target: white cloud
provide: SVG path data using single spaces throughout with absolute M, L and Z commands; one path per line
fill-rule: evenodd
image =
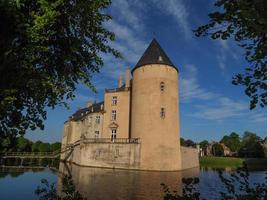
M 211 105 L 201 106 L 198 111 L 189 115 L 197 118 L 220 121 L 231 118 L 231 119 L 234 118 L 246 115 L 248 114 L 248 107 L 247 103 L 243 102 L 238 102 L 226 97 L 222 97 L 217 100 L 218 101 L 212 102 L 216 104 L 212 106 Z
M 163 14 L 166 14 L 172 17 L 176 22 L 179 28 L 182 30 L 185 37 L 187 39 L 191 38 L 192 32 L 189 23 L 189 13 L 187 8 L 185 4 L 182 0 L 167 0 L 169 1 L 163 0 L 165 1 L 159 0 L 151 0 L 157 7 L 157 8 L 161 10 Z
M 116 41 L 109 44 L 121 53 L 124 59 L 116 59 L 112 56 L 107 54 L 101 55 L 104 61 L 104 67 L 101 73 L 101 78 L 103 82 L 107 83 L 106 87 L 111 87 L 110 83 L 112 79 L 114 81 L 118 79 L 119 75 L 124 74 L 125 68 L 129 66 L 129 64 L 133 65 L 137 62 L 141 55 L 147 45 L 143 38 L 145 33 L 144 30 L 144 24 L 140 15 L 140 9 L 136 9 L 138 5 L 142 4 L 141 1 L 136 2 L 123 0 L 114 0 L 111 7 L 111 13 L 116 16 L 111 20 L 104 25 L 109 30 L 115 33 L 116 37 Z M 102 84 L 101 88 L 105 87 L 103 84 Z
M 181 78 L 180 83 L 180 97 L 183 103 L 184 102 L 191 102 L 191 101 L 196 99 L 201 100 L 207 100 L 215 98 L 219 95 L 217 94 L 209 91 L 201 87 L 198 82 L 197 75 L 197 69 L 194 65 L 190 64 L 185 66 L 185 70 Z
M 220 69 L 223 70 L 224 70 L 226 66 L 225 67 L 226 56 L 224 52 L 223 54 L 222 50 L 217 57 L 218 62 L 219 66 Z
M 262 113 L 257 113 L 251 116 L 252 122 L 257 122 L 255 123 L 260 122 L 267 122 L 267 116 Z
M 121 21 L 126 22 L 132 28 L 137 31 L 139 31 L 143 30 L 143 25 L 141 22 L 141 13 L 138 11 L 142 11 L 139 9 L 133 9 L 133 6 L 136 6 L 142 4 L 141 2 L 135 2 L 124 0 L 114 0 L 112 4 L 111 8 L 118 16 L 119 14 L 118 19 L 121 19 Z
M 229 42 L 230 41 L 226 40 L 219 39 L 217 45 L 218 43 L 219 51 L 217 57 L 218 64 L 220 69 L 223 70 L 225 70 L 226 66 L 225 64 L 227 60 L 227 57 L 230 53 L 230 56 L 236 60 L 238 60 L 238 56 L 237 55 L 234 51 L 233 49 L 229 49 L 231 48 L 229 44 Z

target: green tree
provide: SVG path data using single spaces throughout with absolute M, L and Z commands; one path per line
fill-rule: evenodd
M 12 135 L 6 135 L 8 136 L 1 135 L 0 138 L 0 151 L 5 152 L 12 151 L 16 151 L 16 137 Z
M 220 143 L 214 143 L 216 144 L 212 145 L 212 152 L 213 156 L 224 156 L 224 151 L 222 145 L 218 144 Z
M 40 141 L 36 141 L 36 142 L 32 144 L 32 152 L 39 152 L 39 146 L 43 143 Z
M 204 140 L 199 143 L 200 147 L 200 148 L 205 149 L 208 147 L 209 143 L 207 140 Z
M 250 66 L 245 69 L 247 71 L 243 74 L 237 74 L 233 79 L 233 84 L 245 86 L 245 93 L 250 99 L 250 109 L 255 108 L 258 104 L 262 107 L 267 106 L 267 48 L 267 16 L 266 12 L 267 8 L 267 0 L 216 0 L 214 5 L 220 9 L 220 11 L 213 12 L 209 14 L 210 20 L 208 24 L 199 27 L 194 31 L 197 36 L 208 36 L 214 39 L 220 39 L 225 40 L 231 38 L 236 41 L 238 45 L 244 48 L 246 52 L 245 57 Z
M 22 136 L 20 136 L 17 140 L 16 150 L 20 152 L 30 152 L 31 150 L 31 142 L 27 139 Z
M 234 132 L 232 132 L 229 136 L 227 135 L 222 138 L 220 142 L 225 144 L 232 152 L 237 152 L 239 150 L 241 143 L 240 138 L 238 134 Z
M 61 143 L 60 142 L 56 142 L 56 143 L 51 144 L 50 148 L 52 152 L 56 151 L 61 149 Z
M 4 138 L 3 138 L 1 142 L 1 149 L 3 152 L 7 152 L 11 147 L 11 145 L 12 143 L 10 138 L 8 137 Z
M 38 148 L 39 150 L 39 152 L 50 152 L 51 151 L 50 146 L 50 144 L 48 143 L 41 143 Z
M 261 141 L 261 138 L 255 133 L 249 131 L 245 131 L 243 136 L 242 141 L 244 143 L 253 141 L 257 142 Z
M 258 157 L 260 158 L 265 156 L 264 151 L 264 149 L 261 143 L 261 138 L 254 133 L 246 131 L 244 134 L 241 145 L 241 147 L 238 153 L 240 157 L 248 157 L 252 158 L 254 157 Z
M 185 146 L 185 139 L 181 137 L 180 140 L 180 144 L 181 146 Z
M 106 14 L 106 10 L 111 5 L 111 0 L 5 0 L 1 0 L 0 3 L 0 117 L 0 134 L 24 134 L 27 129 L 44 128 L 43 122 L 46 118 L 46 107 L 54 108 L 57 104 L 67 106 L 67 100 L 75 98 L 74 91 L 78 83 L 82 83 L 91 89 L 95 90 L 91 82 L 92 73 L 98 72 L 103 65 L 102 54 L 110 54 L 116 57 L 120 57 L 120 54 L 109 45 L 115 38 L 114 34 L 105 28 L 103 24 L 112 19 L 110 15 Z

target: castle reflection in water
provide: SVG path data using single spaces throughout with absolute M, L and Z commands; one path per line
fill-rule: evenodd
M 195 168 L 187 170 L 174 172 L 164 172 L 148 171 L 126 170 L 115 169 L 99 168 L 83 167 L 72 164 L 65 163 L 61 162 L 59 169 L 62 175 L 70 175 L 72 178 L 77 190 L 85 197 L 88 199 L 101 200 L 108 200 L 112 199 L 121 200 L 129 199 L 134 200 L 152 200 L 163 199 L 163 193 L 162 186 L 159 184 L 164 183 L 170 187 L 171 191 L 175 190 L 181 193 L 182 189 L 182 178 L 191 177 L 199 177 L 199 168 Z M 58 186 L 58 193 L 61 194 L 62 184 L 60 176 L 59 175 Z

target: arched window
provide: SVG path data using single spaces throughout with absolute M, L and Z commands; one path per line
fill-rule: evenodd
M 165 87 L 165 83 L 164 82 L 160 82 L 160 91 L 163 92 L 164 92 Z

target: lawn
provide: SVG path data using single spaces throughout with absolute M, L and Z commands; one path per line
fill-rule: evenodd
M 225 157 L 217 157 L 209 156 L 205 156 L 200 158 L 200 166 L 203 167 L 221 168 L 229 167 L 234 168 L 242 167 L 245 160 L 241 158 Z
M 243 166 L 243 162 L 246 162 L 248 166 L 249 170 L 266 170 L 267 168 L 267 158 L 245 158 L 225 157 L 219 157 L 209 156 L 205 156 L 200 158 L 200 166 L 202 167 L 221 168 L 227 168 L 227 167 L 235 169 L 236 168 L 241 167 Z

